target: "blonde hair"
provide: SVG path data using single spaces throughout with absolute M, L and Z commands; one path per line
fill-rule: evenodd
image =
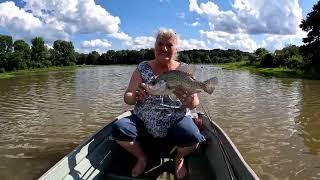
M 175 45 L 177 45 L 179 37 L 177 36 L 176 32 L 172 29 L 160 28 L 156 35 L 156 39 L 155 44 L 156 46 L 156 42 L 157 44 L 158 40 L 163 39 L 173 39 L 175 41 Z M 179 55 L 177 51 L 176 52 L 175 57 L 176 61 L 178 61 L 178 57 Z
M 176 32 L 173 30 L 172 29 L 160 28 L 158 32 L 157 33 L 156 38 L 156 42 L 160 39 L 164 39 L 162 38 L 169 39 L 174 39 L 176 42 L 177 44 L 178 38 Z

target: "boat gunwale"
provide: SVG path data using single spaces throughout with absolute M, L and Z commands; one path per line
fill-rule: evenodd
M 37 179 L 39 180 L 44 179 L 52 172 L 58 167 L 62 164 L 64 163 L 64 161 L 73 155 L 74 155 L 74 152 L 76 152 L 79 150 L 80 150 L 89 143 L 90 143 L 92 139 L 94 139 L 95 136 L 101 132 L 106 128 L 114 123 L 116 120 L 131 114 L 131 111 L 126 111 L 124 112 L 105 125 L 101 127 L 96 131 L 82 141 L 82 143 L 81 143 L 70 152 L 57 162 L 49 169 Z M 71 168 L 69 172 L 71 172 L 72 169 Z

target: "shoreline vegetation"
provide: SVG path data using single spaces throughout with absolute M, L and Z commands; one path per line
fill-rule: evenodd
M 274 77 L 283 78 L 291 78 L 312 79 L 320 79 L 320 74 L 314 73 L 309 73 L 298 70 L 286 68 L 259 68 L 252 65 L 247 61 L 241 61 L 239 62 L 228 63 L 218 64 L 209 64 L 223 69 L 230 70 L 248 71 L 255 74 Z M 94 67 L 97 65 L 74 65 L 72 66 L 52 67 L 48 67 L 31 69 L 19 70 L 8 72 L 0 73 L 0 79 L 5 79 L 14 77 L 22 75 L 42 72 L 55 71 L 72 71 L 80 67 Z
M 262 75 L 270 77 L 285 78 L 291 78 L 310 79 L 320 79 L 320 74 L 312 72 L 305 72 L 300 70 L 285 68 L 281 67 L 275 68 L 262 68 L 256 67 L 252 65 L 249 65 L 247 61 L 242 61 L 240 62 L 231 63 L 219 64 L 215 64 L 215 66 L 228 70 L 233 70 L 248 71 L 255 74 Z
M 71 66 L 65 66 L 59 67 L 53 66 L 49 67 L 37 68 L 30 69 L 18 70 L 7 72 L 0 73 L 0 79 L 5 79 L 14 77 L 22 75 L 37 73 L 41 72 L 56 71 L 73 71 L 77 68 L 82 67 L 92 67 L 95 65 L 75 65 Z
M 287 45 L 286 47 L 270 52 L 264 48 L 259 48 L 252 52 L 248 52 L 232 49 L 223 50 L 221 49 L 202 49 L 186 50 L 178 52 L 178 59 L 183 62 L 190 64 L 214 64 L 226 69 L 233 69 L 248 70 L 255 73 L 271 76 L 313 79 L 320 79 L 320 21 L 317 20 L 320 18 L 320 0 L 313 7 L 312 11 L 301 21 L 300 28 L 307 33 L 307 37 L 302 39 L 304 44 L 300 46 L 292 45 Z M 129 50 L 109 50 L 100 54 L 96 50 L 87 54 L 76 52 L 72 42 L 63 40 L 55 40 L 51 49 L 45 45 L 45 40 L 41 37 L 36 37 L 31 40 L 31 46 L 23 40 L 13 40 L 13 37 L 0 34 L 0 78 L 9 78 L 24 72 L 34 72 L 63 69 L 73 67 L 78 67 L 78 65 L 90 65 L 137 64 L 142 61 L 154 58 L 154 54 L 152 49 Z

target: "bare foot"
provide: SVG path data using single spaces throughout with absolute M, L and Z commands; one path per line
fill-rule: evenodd
M 175 159 L 175 170 L 176 176 L 179 180 L 180 179 L 184 178 L 187 173 L 187 170 L 185 166 L 184 159 L 185 158 L 180 158 L 182 159 Z
M 143 173 L 147 163 L 147 160 L 143 158 L 139 159 L 138 158 L 137 162 L 132 170 L 132 177 L 136 177 L 142 174 Z

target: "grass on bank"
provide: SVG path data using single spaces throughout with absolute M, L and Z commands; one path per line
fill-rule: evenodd
M 8 72 L 0 73 L 0 79 L 3 79 L 15 77 L 15 76 L 28 74 L 41 72 L 56 71 L 72 71 L 79 67 L 90 67 L 94 65 L 75 65 L 77 66 L 73 66 L 55 67 L 56 66 L 50 67 L 40 68 L 30 69 L 20 70 Z
M 318 73 L 309 72 L 305 72 L 298 70 L 291 69 L 285 68 L 259 68 L 255 66 L 248 64 L 248 62 L 246 61 L 243 61 L 239 62 L 222 64 L 217 64 L 215 65 L 224 69 L 231 70 L 239 69 L 240 70 L 245 70 L 249 71 L 253 73 L 260 74 L 268 76 L 271 76 L 283 78 L 295 78 L 314 79 L 320 79 L 320 74 Z

